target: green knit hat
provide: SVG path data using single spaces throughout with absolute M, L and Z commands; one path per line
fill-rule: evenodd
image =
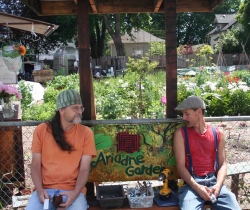
M 57 110 L 60 110 L 58 109 L 63 108 L 71 105 L 78 104 L 82 104 L 81 98 L 79 92 L 78 94 L 75 90 L 69 89 L 71 90 L 65 90 L 60 93 L 57 97 L 56 100 Z

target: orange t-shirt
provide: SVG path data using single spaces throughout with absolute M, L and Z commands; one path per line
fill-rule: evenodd
M 88 127 L 80 124 L 76 124 L 73 128 L 65 133 L 66 141 L 71 144 L 75 150 L 70 152 L 61 150 L 55 141 L 52 134 L 49 130 L 50 130 L 46 123 L 42 123 L 36 127 L 33 135 L 32 150 L 33 153 L 42 153 L 42 184 L 44 188 L 52 188 L 66 190 L 74 190 L 79 170 L 79 166 L 80 162 L 82 156 L 87 155 L 96 156 L 96 151 L 94 138 L 93 131 Z M 82 191 L 85 195 L 86 191 L 86 187 Z

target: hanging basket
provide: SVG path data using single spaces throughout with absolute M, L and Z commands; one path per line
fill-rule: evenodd
M 15 72 L 18 73 L 21 68 L 22 64 L 21 54 L 25 54 L 26 50 L 25 47 L 24 47 L 19 44 L 13 42 L 9 42 L 2 45 L 2 53 L 3 59 L 9 71 Z

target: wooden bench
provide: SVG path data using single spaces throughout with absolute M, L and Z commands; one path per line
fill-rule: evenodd
M 227 176 L 232 176 L 231 185 L 231 191 L 236 195 L 236 199 L 238 196 L 239 184 L 240 174 L 250 173 L 250 163 L 246 162 L 238 162 L 240 163 L 232 164 L 228 164 Z M 180 209 L 179 206 L 175 206 L 161 207 L 159 206 L 155 203 L 153 203 L 153 206 L 149 208 L 145 208 L 148 210 L 167 209 L 165 210 L 178 210 Z M 95 200 L 95 202 L 91 202 L 93 203 L 89 205 L 89 209 L 92 210 L 98 210 L 102 209 L 99 204 L 98 201 Z M 115 208 L 115 209 L 124 210 L 130 210 L 133 208 L 130 208 L 129 204 L 127 199 L 126 199 L 123 206 L 119 208 Z M 205 205 L 204 208 L 204 210 L 209 209 L 213 210 L 213 208 L 209 205 Z
M 238 197 L 239 184 L 240 174 L 250 173 L 250 163 L 248 162 L 238 162 L 240 163 L 232 164 L 228 164 L 227 175 L 232 177 L 231 184 L 231 190 L 235 195 L 237 199 Z

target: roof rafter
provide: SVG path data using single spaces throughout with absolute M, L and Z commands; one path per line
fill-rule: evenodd
M 164 9 L 163 5 L 165 1 L 161 0 L 142 0 L 138 1 L 132 0 L 88 0 L 89 4 L 89 10 L 88 10 L 90 14 L 106 14 L 137 13 L 150 13 L 157 12 L 164 13 Z M 29 7 L 40 16 L 61 15 L 68 15 L 77 14 L 77 0 L 21 0 Z M 176 8 L 177 12 L 210 12 L 216 8 L 220 4 L 225 0 L 176 0 Z
M 158 12 L 162 4 L 163 0 L 154 0 L 154 12 Z
M 94 14 L 95 14 L 99 13 L 97 11 L 97 5 L 96 0 L 89 0 L 89 2 Z

